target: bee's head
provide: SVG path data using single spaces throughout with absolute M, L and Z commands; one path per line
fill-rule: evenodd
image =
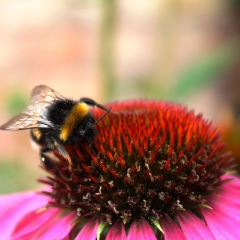
M 90 145 L 92 144 L 96 136 L 95 119 L 92 114 L 89 113 L 80 123 L 77 127 L 72 133 L 72 138 L 73 142 L 82 141 Z

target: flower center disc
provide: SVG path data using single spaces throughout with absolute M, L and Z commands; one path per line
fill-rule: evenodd
M 220 178 L 231 166 L 231 160 L 228 154 L 221 153 L 224 146 L 217 130 L 213 128 L 209 122 L 202 119 L 201 115 L 197 115 L 180 105 L 158 101 L 151 101 L 139 100 L 109 104 L 113 110 L 96 125 L 97 135 L 91 149 L 85 143 L 79 142 L 71 146 L 64 146 L 72 159 L 72 166 L 56 152 L 54 157 L 47 159 L 45 169 L 50 175 L 47 179 L 41 181 L 52 186 L 52 191 L 47 193 L 53 199 L 48 205 L 77 211 L 79 218 L 96 216 L 102 221 L 111 224 L 120 219 L 124 224 L 131 223 L 135 217 L 141 216 L 147 219 L 159 219 L 165 214 L 172 216 L 177 212 L 187 209 L 198 214 L 198 209 L 207 205 L 207 197 L 213 192 L 217 192 L 222 182 Z M 103 114 L 102 110 L 94 109 L 93 114 L 97 120 Z

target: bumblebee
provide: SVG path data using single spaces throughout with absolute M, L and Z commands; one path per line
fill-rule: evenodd
M 89 98 L 81 98 L 78 102 L 64 97 L 49 87 L 44 85 L 41 85 L 34 88 L 32 92 L 30 105 L 22 112 L 11 119 L 0 127 L 1 130 L 21 130 L 30 129 L 31 136 L 34 142 L 40 146 L 40 153 L 42 162 L 49 159 L 45 154 L 56 149 L 60 154 L 63 157 L 72 165 L 71 159 L 64 147 L 64 145 L 71 145 L 79 141 L 88 144 L 90 148 L 97 134 L 95 126 L 104 116 L 110 112 L 111 108 L 109 109 Z M 96 120 L 90 111 L 88 106 L 97 107 L 102 109 L 106 112 L 100 119 Z

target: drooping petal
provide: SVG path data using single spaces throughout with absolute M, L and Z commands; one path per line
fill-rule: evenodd
M 183 233 L 182 231 L 174 221 L 167 215 L 161 220 L 161 225 L 163 229 L 164 233 L 164 239 L 167 240 L 186 240 L 186 238 Z
M 0 207 L 1 205 L 0 214 L 0 221 L 1 225 L 0 230 L 0 239 L 10 239 L 10 237 L 15 227 L 20 220 L 27 214 L 38 209 L 42 208 L 46 205 L 48 200 L 45 196 L 31 192 L 27 192 L 25 193 L 13 194 L 0 197 Z
M 205 224 L 205 223 L 194 214 L 189 211 L 186 211 L 182 212 L 177 215 L 177 219 L 184 234 L 187 240 L 199 240 L 214 239 L 214 238 L 208 227 Z
M 107 235 L 106 240 L 125 240 L 127 239 L 126 234 L 123 223 L 121 222 L 116 222 L 111 228 Z
M 232 240 L 236 240 L 240 239 L 240 230 L 239 232 L 240 224 L 240 220 L 236 219 L 233 214 L 233 216 L 228 213 L 224 212 L 220 209 L 212 207 L 214 208 L 212 209 L 202 209 L 201 211 L 204 218 L 210 230 L 213 234 L 216 240 L 225 240 L 227 239 Z
M 32 234 L 33 237 L 41 236 L 41 235 L 45 230 L 49 224 L 56 220 L 57 215 L 61 213 L 59 209 L 46 209 L 46 210 L 39 212 L 35 211 L 30 213 L 23 218 L 16 227 L 13 233 L 13 237 L 16 238 L 23 237 L 26 235 Z
M 61 239 L 66 238 L 72 229 L 74 225 L 75 224 L 72 224 L 76 217 L 75 213 L 69 213 L 61 219 L 58 220 L 53 222 L 54 223 L 49 226 L 48 225 L 48 229 L 44 231 L 44 232 L 41 236 L 41 240 L 57 239 Z M 60 219 L 60 216 L 59 217 Z
M 95 240 L 97 235 L 97 231 L 99 224 L 98 220 L 95 218 L 91 218 L 84 226 L 80 232 L 75 239 L 76 240 L 84 240 L 82 239 L 91 240 Z
M 152 229 L 146 220 L 142 218 L 141 218 L 134 221 L 133 222 L 130 227 L 129 234 L 128 232 L 127 240 L 155 240 L 155 239 L 157 240 L 155 235 Z

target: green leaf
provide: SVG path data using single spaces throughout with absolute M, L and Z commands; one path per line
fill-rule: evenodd
M 211 209 L 213 208 L 208 205 L 204 204 L 200 204 L 199 207 L 210 209 Z
M 102 232 L 107 225 L 106 223 L 102 222 L 101 222 L 98 228 L 97 233 L 97 240 L 100 240 L 100 236 Z
M 164 232 L 159 222 L 160 221 L 158 221 L 154 219 L 150 219 L 151 222 L 156 226 L 158 230 L 164 234 Z

